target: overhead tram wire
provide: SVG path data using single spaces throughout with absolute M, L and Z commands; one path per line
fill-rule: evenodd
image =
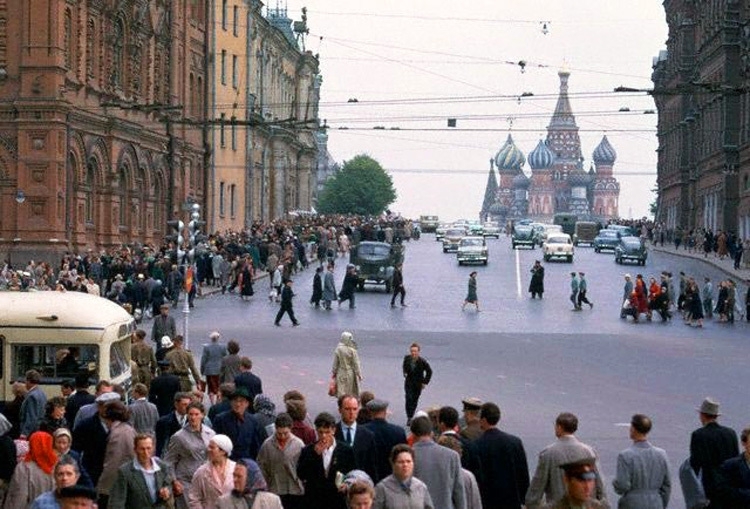
M 487 175 L 487 169 L 447 169 L 425 168 L 385 168 L 386 172 L 398 174 L 419 174 L 442 175 L 448 176 L 455 175 L 472 175 L 476 174 Z M 650 171 L 641 170 L 627 171 L 618 170 L 613 173 L 618 177 L 657 176 L 656 170 Z

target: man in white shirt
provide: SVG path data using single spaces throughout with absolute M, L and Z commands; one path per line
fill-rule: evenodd
M 377 463 L 375 436 L 373 432 L 357 425 L 357 419 L 360 409 L 359 399 L 353 395 L 342 395 L 338 401 L 338 407 L 341 420 L 337 423 L 334 436 L 337 441 L 341 441 L 352 447 L 354 451 L 356 468 L 367 473 L 372 480 L 386 477 L 388 473 L 381 473 L 379 478 L 376 471 Z
M 144 434 L 137 434 L 134 440 L 134 447 L 135 457 L 132 462 L 128 462 L 120 467 L 114 484 L 110 492 L 109 509 L 141 509 L 146 507 L 157 508 L 167 508 L 167 501 L 172 497 L 172 485 L 175 478 L 167 464 L 154 457 L 154 445 L 152 435 Z

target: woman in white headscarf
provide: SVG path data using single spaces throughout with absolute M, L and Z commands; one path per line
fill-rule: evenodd
M 234 485 L 233 476 L 236 463 L 229 459 L 234 446 L 228 436 L 220 434 L 212 437 L 207 447 L 207 461 L 197 469 L 192 478 L 188 494 L 188 508 L 193 509 L 207 509 L 217 507 L 218 501 L 221 496 L 231 493 Z
M 360 383 L 363 378 L 361 372 L 360 362 L 357 350 L 357 346 L 350 332 L 343 332 L 340 340 L 334 352 L 334 357 L 332 371 L 332 375 L 336 383 L 336 398 L 340 397 L 344 395 L 350 395 L 359 396 L 360 390 Z

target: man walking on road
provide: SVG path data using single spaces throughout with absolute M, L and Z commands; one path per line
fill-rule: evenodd
M 404 286 L 403 282 L 402 263 L 398 263 L 395 267 L 392 279 L 392 284 L 393 292 L 391 302 L 390 304 L 391 308 L 395 308 L 395 302 L 396 298 L 400 293 L 400 303 L 401 307 L 407 307 L 404 301 L 406 292 Z
M 618 505 L 618 509 L 665 509 L 668 505 L 671 488 L 670 477 L 667 456 L 664 450 L 651 445 L 647 438 L 652 426 L 650 418 L 641 414 L 636 414 L 631 418 L 630 437 L 633 441 L 633 445 L 619 454 L 617 461 L 617 473 L 613 483 L 615 492 L 621 495 Z
M 405 380 L 404 382 L 405 394 L 405 407 L 407 419 L 407 425 L 409 425 L 418 405 L 418 401 L 422 391 L 430 382 L 432 375 L 432 370 L 428 362 L 420 356 L 421 349 L 419 344 L 415 342 L 410 345 L 410 354 L 404 357 L 402 365 L 402 369 Z
M 291 319 L 293 326 L 298 326 L 299 324 L 294 314 L 292 300 L 294 296 L 292 288 L 293 281 L 289 278 L 285 283 L 281 292 L 281 302 L 279 312 L 278 312 L 274 321 L 274 325 L 280 326 L 280 321 L 285 313 L 288 313 L 290 319 Z
M 585 303 L 589 305 L 592 310 L 594 305 L 587 299 L 587 283 L 584 272 L 579 272 L 578 294 L 577 301 L 577 306 L 579 310 L 582 308 L 582 304 Z
M 527 509 L 535 509 L 543 507 L 543 500 L 548 504 L 561 499 L 565 494 L 565 487 L 561 465 L 584 458 L 597 458 L 594 450 L 589 446 L 579 441 L 574 435 L 578 428 L 578 417 L 566 411 L 557 416 L 555 421 L 554 430 L 557 441 L 543 449 L 539 454 L 537 467 L 525 499 Z M 596 478 L 595 498 L 606 503 L 606 494 L 601 475 Z M 595 463 L 595 472 L 601 471 Z
M 572 311 L 580 311 L 581 309 L 578 302 L 579 285 L 579 281 L 578 281 L 576 272 L 571 272 L 571 291 L 570 300 L 574 307 Z

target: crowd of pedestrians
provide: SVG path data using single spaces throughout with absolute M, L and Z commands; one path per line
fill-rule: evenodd
M 420 393 L 431 383 L 432 369 L 418 344 L 412 344 L 402 363 L 405 408 L 409 419 L 406 428 L 388 421 L 389 402 L 381 395 L 361 391 L 362 368 L 355 339 L 346 331 L 334 349 L 330 395 L 336 398 L 338 417 L 325 411 L 311 417 L 303 391 L 289 390 L 278 404 L 270 399 L 249 358 L 242 355 L 236 341 L 222 342 L 220 332 L 210 334 L 194 372 L 177 337 L 160 362 L 156 360 L 155 345 L 145 344 L 146 332 L 138 329 L 133 335 L 133 350 L 139 359 L 130 393 L 101 379 L 91 395 L 85 373 L 61 385 L 61 395 L 47 399 L 39 386 L 39 372 L 27 371 L 23 388 L 0 416 L 0 496 L 4 509 L 92 507 L 95 500 L 100 509 L 140 509 L 144 507 L 195 509 L 357 509 L 606 508 L 614 505 L 606 496 L 610 481 L 621 509 L 665 509 L 672 491 L 669 461 L 665 452 L 648 440 L 653 424 L 649 416 L 637 413 L 631 417 L 628 438 L 632 443 L 618 455 L 615 478 L 609 481 L 603 476 L 595 448 L 578 440 L 579 419 L 569 411 L 558 414 L 554 422 L 554 442 L 540 451 L 535 471 L 530 471 L 522 438 L 501 430 L 501 410 L 497 403 L 467 396 L 456 406 L 446 405 L 418 411 Z M 742 431 L 739 442 L 735 431 L 719 424 L 720 404 L 708 397 L 696 408 L 700 425 L 691 435 L 689 459 L 678 470 L 687 506 L 732 509 L 750 508 L 750 428 Z

